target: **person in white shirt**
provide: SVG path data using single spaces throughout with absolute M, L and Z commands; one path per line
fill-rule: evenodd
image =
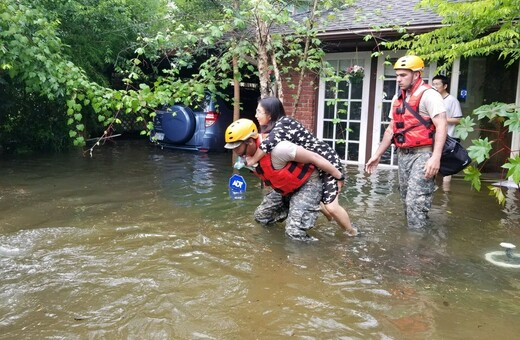
M 448 92 L 449 84 L 449 79 L 442 75 L 436 75 L 432 80 L 432 87 L 436 89 L 441 95 L 443 99 L 446 110 L 447 119 L 448 125 L 448 135 L 452 137 L 456 138 L 455 133 L 455 126 L 459 124 L 462 117 L 463 117 L 460 104 L 458 100 Z
M 452 95 L 448 92 L 449 86 L 449 80 L 446 76 L 440 75 L 436 75 L 432 80 L 432 87 L 438 91 L 441 95 L 443 99 L 446 110 L 446 114 L 448 126 L 447 134 L 450 136 L 455 138 L 460 141 L 460 139 L 455 136 L 455 129 L 456 125 L 460 124 L 460 121 L 463 115 L 459 101 Z M 443 191 L 450 191 L 450 184 L 452 176 L 443 176 Z

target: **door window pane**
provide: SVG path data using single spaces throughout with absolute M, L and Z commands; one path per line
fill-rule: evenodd
M 334 123 L 331 121 L 324 121 L 323 128 L 323 138 L 326 139 L 334 139 Z
M 350 142 L 348 145 L 348 157 L 347 159 L 351 161 L 357 161 L 359 158 L 359 144 Z
M 357 80 L 353 82 L 351 88 L 351 94 L 350 99 L 361 99 L 362 97 L 363 80 Z
M 348 99 L 349 97 L 349 93 L 350 83 L 346 81 L 340 81 L 338 85 L 338 89 L 337 98 L 340 99 Z
M 325 84 L 325 98 L 335 98 L 335 94 L 336 88 L 335 90 L 336 83 L 331 81 L 326 81 Z
M 397 86 L 395 78 L 395 74 L 392 78 L 392 80 L 385 80 L 383 83 L 383 93 L 384 91 L 383 98 L 384 98 L 388 100 L 391 100 L 393 95 L 396 93 L 397 93 Z
M 360 123 L 350 123 L 349 128 L 350 126 L 351 131 L 349 133 L 349 140 L 352 141 L 359 141 L 360 139 Z
M 336 132 L 336 134 L 335 139 L 343 142 L 347 142 L 346 141 L 348 137 L 347 124 L 346 122 L 340 122 L 335 124 Z
M 361 120 L 361 113 L 362 103 L 360 102 L 351 102 L 350 107 L 350 113 L 349 118 L 352 120 Z
M 347 159 L 346 156 L 346 148 L 345 150 L 346 144 L 344 143 L 335 143 L 335 145 L 334 147 L 340 158 L 341 159 Z
M 334 117 L 335 110 L 334 103 L 331 101 L 327 101 L 327 99 L 324 103 L 324 118 L 327 119 L 333 119 Z
M 389 102 L 384 102 L 382 106 L 381 117 L 381 122 L 389 123 L 390 122 L 390 118 L 389 114 L 390 114 L 391 103 Z
M 338 102 L 337 105 L 337 118 L 342 119 L 348 119 L 349 105 L 349 103 L 345 101 L 346 102 Z

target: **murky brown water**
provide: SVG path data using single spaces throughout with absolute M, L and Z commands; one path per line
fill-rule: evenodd
M 520 205 L 516 191 L 508 190 L 508 203 L 503 208 L 484 193 L 473 193 L 465 182 L 454 178 L 450 193 L 438 190 L 431 217 L 434 222 L 431 231 L 419 233 L 406 230 L 396 186 L 396 172 L 387 170 L 366 178 L 357 168 L 349 168 L 348 189 L 343 193 L 342 204 L 348 207 L 352 218 L 365 232 L 365 236 L 353 239 L 343 236 L 336 225 L 320 217 L 312 235 L 320 240 L 311 244 L 296 243 L 284 238 L 283 226 L 266 229 L 252 221 L 252 212 L 261 199 L 261 191 L 252 175 L 244 174 L 248 184 L 247 200 L 231 201 L 226 190 L 231 172 L 230 154 L 201 154 L 156 149 L 143 142 L 119 142 L 116 147 L 106 146 L 96 151 L 93 159 L 83 158 L 80 153 L 0 160 L 0 339 L 276 339 L 288 337 L 311 339 L 511 339 L 520 334 L 520 270 L 496 267 L 484 259 L 484 253 L 501 248 L 498 243 L 505 241 L 520 245 Z

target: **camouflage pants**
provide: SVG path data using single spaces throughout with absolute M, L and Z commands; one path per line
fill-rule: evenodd
M 300 240 L 311 240 L 306 231 L 314 227 L 319 211 L 319 205 L 322 195 L 322 181 L 319 176 L 318 171 L 315 171 L 306 183 L 295 192 L 285 197 L 274 190 L 267 194 L 255 211 L 254 216 L 259 223 L 268 224 L 282 221 L 286 218 L 285 233 L 293 239 Z
M 408 228 L 413 229 L 426 227 L 428 219 L 428 213 L 432 205 L 433 193 L 435 189 L 435 182 L 434 178 L 426 179 L 424 167 L 431 156 L 431 152 L 407 153 L 399 152 L 398 168 L 399 178 L 399 186 L 401 199 L 403 203 L 408 224 Z

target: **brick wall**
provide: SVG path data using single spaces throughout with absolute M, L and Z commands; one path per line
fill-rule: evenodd
M 304 80 L 302 84 L 302 88 L 295 112 L 293 116 L 293 106 L 295 102 L 295 97 L 297 93 L 297 86 L 300 74 L 295 72 L 287 76 L 291 78 L 291 82 L 283 81 L 284 107 L 287 115 L 292 117 L 299 121 L 314 134 L 316 134 L 317 118 L 317 104 L 319 79 L 316 74 L 308 72 L 304 76 Z M 296 85 L 293 89 L 289 87 L 289 83 Z M 288 78 L 284 75 L 284 79 Z

